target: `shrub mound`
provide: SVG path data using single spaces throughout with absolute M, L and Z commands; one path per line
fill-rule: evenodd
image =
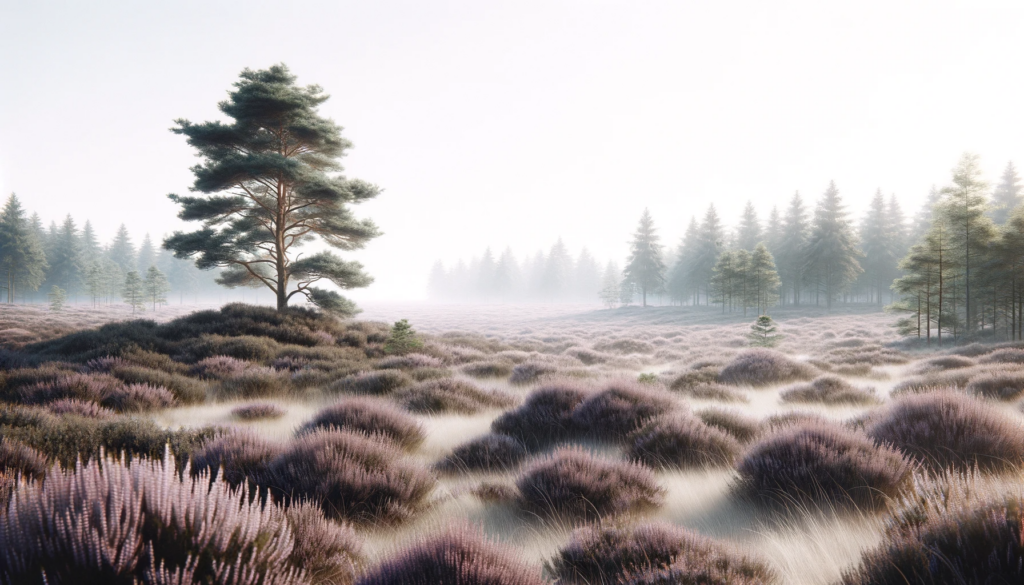
M 554 365 L 537 362 L 525 362 L 514 366 L 509 380 L 511 384 L 524 385 L 532 383 L 538 380 L 542 376 L 555 373 L 559 370 Z
M 650 466 L 680 469 L 695 467 L 707 467 L 733 464 L 742 450 L 738 441 L 723 430 L 708 425 L 689 414 L 680 413 L 655 419 L 633 434 L 630 440 L 627 453 L 631 459 L 640 461 Z
M 665 492 L 657 483 L 652 472 L 647 468 L 634 463 L 609 461 L 595 458 L 579 447 L 558 449 L 552 456 L 532 464 L 517 481 L 523 506 L 543 516 L 565 518 L 571 520 L 593 520 L 660 506 Z
M 505 435 L 487 434 L 456 447 L 453 452 L 440 461 L 435 466 L 436 470 L 448 473 L 454 473 L 464 471 L 504 471 L 516 468 L 526 457 L 528 453 L 526 447 L 519 440 Z
M 515 551 L 488 539 L 480 529 L 466 525 L 451 528 L 442 534 L 426 538 L 401 551 L 370 570 L 358 583 L 362 585 L 543 585 L 547 582 L 541 578 L 541 568 L 525 561 Z
M 285 512 L 294 537 L 295 545 L 289 558 L 290 564 L 303 568 L 311 585 L 352 585 L 363 571 L 366 561 L 361 543 L 352 528 L 346 524 L 341 524 L 327 519 L 319 507 L 306 502 L 289 506 Z
M 20 475 L 25 479 L 42 479 L 49 467 L 45 457 L 37 451 L 20 443 L 0 437 L 0 472 L 6 472 L 16 476 Z
M 99 405 L 93 402 L 72 398 L 63 398 L 47 404 L 44 406 L 48 411 L 56 415 L 72 415 L 98 419 L 104 419 L 114 416 L 114 411 L 108 408 Z
M 410 411 L 418 413 L 443 413 L 452 412 L 464 414 L 473 414 L 489 408 L 506 408 L 515 404 L 515 398 L 504 392 L 484 390 L 470 382 L 449 378 L 442 378 L 423 382 L 396 392 L 395 397 L 403 407 Z
M 633 381 L 613 381 L 598 392 L 587 397 L 572 412 L 572 425 L 594 438 L 620 440 L 654 418 L 669 412 L 675 408 L 675 403 L 672 397 L 665 392 L 656 390 Z
M 686 387 L 677 391 L 682 394 L 696 399 L 705 400 L 734 403 L 741 402 L 749 402 L 749 398 L 742 392 L 734 388 L 716 382 L 714 383 L 699 384 L 692 386 Z
M 205 474 L 218 477 L 235 488 L 245 482 L 251 488 L 266 487 L 271 479 L 268 472 L 271 462 L 284 450 L 280 445 L 270 442 L 254 432 L 241 430 L 212 439 L 193 454 L 193 474 Z
M 324 408 L 317 412 L 312 419 L 297 430 L 299 434 L 309 433 L 321 429 L 333 429 L 364 434 L 370 436 L 381 436 L 406 449 L 414 449 L 422 443 L 425 437 L 422 426 L 411 416 L 399 409 L 371 399 L 350 398 Z
M 808 380 L 814 377 L 816 370 L 811 366 L 797 362 L 778 352 L 766 349 L 752 349 L 741 353 L 722 369 L 718 377 L 718 382 L 733 385 L 763 386 L 799 380 Z
M 902 397 L 885 408 L 867 428 L 868 435 L 880 442 L 891 444 L 930 467 L 940 469 L 945 467 L 968 468 L 977 465 L 986 470 L 1007 469 L 1024 462 L 1024 427 L 1001 411 L 974 398 L 950 391 L 940 391 Z
M 390 369 L 373 371 L 347 376 L 331 384 L 329 388 L 330 391 L 372 395 L 387 395 L 402 387 L 410 385 L 414 382 L 411 377 L 399 370 Z
M 707 425 L 723 430 L 741 443 L 749 443 L 761 432 L 761 424 L 758 420 L 735 411 L 715 408 L 708 408 L 697 412 L 697 416 Z
M 927 373 L 966 368 L 976 365 L 975 360 L 958 355 L 948 355 L 929 359 L 917 365 L 914 369 L 915 373 L 923 374 Z
M 983 364 L 996 363 L 1024 364 L 1024 349 L 1010 348 L 1005 348 L 994 351 L 980 358 L 978 361 Z
M 531 449 L 542 448 L 566 438 L 574 432 L 573 411 L 589 394 L 578 385 L 566 383 L 556 383 L 534 390 L 520 407 L 502 414 L 492 422 L 491 428 L 493 432 L 514 437 Z
M 20 387 L 18 391 L 18 401 L 26 404 L 44 404 L 64 399 L 74 399 L 93 402 L 105 407 L 122 412 L 141 412 L 170 406 L 175 403 L 175 398 L 167 389 L 146 384 L 125 384 L 120 380 L 108 374 L 90 374 L 75 373 L 61 375 L 30 385 Z
M 781 392 L 780 397 L 782 402 L 797 403 L 851 404 L 873 404 L 879 402 L 873 388 L 857 388 L 845 380 L 835 375 L 823 375 L 806 384 L 802 384 L 794 386 Z
M 910 481 L 912 466 L 898 451 L 887 446 L 878 446 L 864 435 L 838 427 L 813 422 L 790 426 L 771 434 L 751 447 L 737 466 L 740 478 L 740 492 L 771 504 L 814 503 L 843 507 L 856 506 L 873 509 L 883 504 L 886 497 L 893 497 Z
M 333 430 L 316 430 L 296 438 L 270 465 L 272 494 L 286 502 L 296 499 L 318 502 L 328 516 L 362 525 L 395 523 L 410 517 L 421 508 L 434 488 L 435 480 L 428 472 L 405 458 L 397 447 L 356 434 Z
M 251 500 L 245 490 L 235 491 L 224 482 L 205 476 L 181 479 L 169 454 L 161 461 L 138 460 L 129 467 L 123 459 L 105 458 L 66 471 L 56 467 L 49 471 L 45 482 L 20 486 L 6 514 L 0 514 L 0 575 L 12 583 L 204 583 L 227 582 L 226 576 L 259 575 L 262 582 L 286 585 L 308 583 L 301 569 L 288 561 L 295 542 L 283 509 Z
M 476 362 L 465 365 L 461 370 L 468 375 L 477 378 L 501 378 L 510 376 L 513 370 L 513 364 L 507 361 L 491 360 L 493 361 Z
M 549 564 L 550 571 L 561 585 L 593 585 L 607 583 L 668 583 L 723 585 L 761 585 L 778 582 L 775 573 L 763 562 L 738 554 L 725 545 L 682 528 L 661 524 L 647 524 L 633 527 L 589 526 L 576 530 L 567 545 L 561 549 Z
M 975 395 L 1002 400 L 1014 400 L 1020 397 L 1024 390 L 1024 371 L 995 371 L 972 377 L 965 388 L 967 392 Z
M 286 413 L 285 409 L 273 403 L 251 403 L 238 406 L 232 409 L 231 414 L 235 417 L 244 420 L 277 419 L 283 417 Z

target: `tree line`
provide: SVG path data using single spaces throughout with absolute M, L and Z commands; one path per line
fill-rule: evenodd
M 89 220 L 80 226 L 69 214 L 60 224 L 53 222 L 45 229 L 38 213 L 29 215 L 16 195 L 11 193 L 0 212 L 0 271 L 2 275 L 2 285 L 7 303 L 29 303 L 47 300 L 59 307 L 68 301 L 87 302 L 95 306 L 123 302 L 129 304 L 134 312 L 168 302 L 167 293 L 174 291 L 182 303 L 187 296 L 190 301 L 213 288 L 213 275 L 203 273 L 189 261 L 179 260 L 155 245 L 147 233 L 139 246 L 134 244 L 126 226 L 122 224 L 111 241 L 102 244 Z

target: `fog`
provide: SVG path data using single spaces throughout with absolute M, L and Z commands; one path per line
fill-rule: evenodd
M 147 231 L 155 236 L 184 227 L 166 193 L 187 193 L 195 158 L 183 138 L 167 131 L 176 117 L 200 121 L 220 118 L 216 106 L 242 70 L 285 62 L 303 83 L 317 83 L 333 96 L 320 110 L 340 123 L 355 145 L 346 161 L 346 174 L 379 184 L 385 192 L 356 212 L 377 222 L 386 234 L 351 256 L 362 261 L 377 282 L 350 295 L 358 301 L 424 299 L 430 265 L 511 247 L 521 259 L 550 248 L 560 236 L 574 256 L 585 246 L 600 263 L 624 260 L 630 235 L 645 207 L 649 208 L 665 244 L 674 248 L 689 221 L 713 202 L 727 225 L 735 225 L 746 201 L 753 200 L 762 219 L 799 190 L 809 207 L 833 179 L 856 219 L 877 189 L 896 194 L 908 216 L 918 210 L 932 184 L 944 185 L 962 151 L 978 152 L 988 179 L 994 183 L 1008 160 L 1023 164 L 1020 59 L 1024 5 L 1006 2 L 862 2 L 842 7 L 813 2 L 504 2 L 296 2 L 290 3 L 218 2 L 134 3 L 0 3 L 0 193 L 14 192 L 47 223 L 69 213 L 80 223 L 90 219 L 105 243 L 124 222 L 138 244 Z

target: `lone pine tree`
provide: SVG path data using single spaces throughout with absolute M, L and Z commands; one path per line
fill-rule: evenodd
M 198 268 L 224 268 L 218 283 L 230 287 L 268 287 L 276 295 L 278 311 L 287 308 L 290 299 L 299 294 L 323 310 L 346 316 L 357 312 L 354 304 L 336 292 L 312 286 L 325 279 L 344 289 L 368 286 L 372 281 L 359 262 L 345 261 L 327 250 L 298 258 L 296 248 L 316 240 L 340 250 L 356 250 L 380 233 L 372 221 L 355 219 L 348 206 L 377 197 L 380 189 L 366 182 L 342 176 L 339 160 L 352 144 L 340 135 L 342 130 L 335 122 L 318 114 L 317 108 L 330 97 L 317 86 L 297 87 L 295 76 L 282 64 L 261 71 L 243 70 L 227 100 L 219 104 L 220 110 L 234 121 L 196 124 L 180 118 L 172 131 L 187 137 L 189 145 L 197 149 L 204 162 L 193 167 L 195 196 L 168 195 L 181 206 L 180 219 L 203 222 L 201 228 L 190 233 L 176 232 L 163 243 L 177 258 L 194 258 Z
M 659 242 L 649 211 L 645 209 L 640 221 L 631 246 L 631 252 L 624 273 L 625 283 L 632 284 L 641 295 L 643 307 L 646 307 L 647 294 L 658 290 L 664 285 L 666 268 L 661 253 L 662 247 Z

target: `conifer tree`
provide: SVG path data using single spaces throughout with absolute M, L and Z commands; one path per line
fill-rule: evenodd
M 506 300 L 517 293 L 522 277 L 520 268 L 514 254 L 510 248 L 506 247 L 505 251 L 499 257 L 495 272 L 495 287 L 502 300 Z
M 113 240 L 108 248 L 107 255 L 119 268 L 124 273 L 136 269 L 136 252 L 125 224 L 121 224 Z
M 764 231 L 764 242 L 769 252 L 774 256 L 779 252 L 781 243 L 783 238 L 783 229 L 782 220 L 777 206 L 773 206 L 769 215 L 768 221 Z
M 783 336 L 777 333 L 777 327 L 771 317 L 767 315 L 760 315 L 751 327 L 749 338 L 751 341 L 751 345 L 758 347 L 775 347 L 782 340 Z
M 104 283 L 105 279 L 101 260 L 97 260 L 90 265 L 86 271 L 85 276 L 85 288 L 87 293 L 94 308 L 99 304 L 99 301 L 103 296 L 105 290 Z
M 995 223 L 999 225 L 1005 224 L 1014 210 L 1022 201 L 1022 188 L 1019 177 L 1013 163 L 1009 162 L 1006 167 L 999 183 L 993 193 L 990 211 L 990 216 Z
M 137 271 L 133 270 L 127 273 L 123 285 L 121 295 L 125 303 L 132 307 L 132 316 L 138 311 L 141 312 L 145 310 L 145 297 L 144 282 Z
M 83 226 L 80 241 L 80 247 L 83 266 L 88 267 L 93 265 L 98 261 L 102 251 L 97 237 L 90 221 L 87 220 Z
M 278 310 L 284 310 L 293 296 L 300 295 L 323 310 L 345 316 L 357 312 L 354 304 L 336 292 L 313 286 L 324 279 L 343 289 L 365 287 L 373 281 L 356 261 L 345 261 L 327 250 L 296 258 L 297 248 L 316 239 L 335 249 L 356 251 L 381 233 L 371 221 L 356 219 L 348 206 L 376 198 L 380 189 L 363 181 L 342 176 L 339 160 L 352 144 L 341 135 L 341 127 L 316 111 L 329 97 L 317 86 L 299 87 L 286 65 L 275 65 L 264 71 L 243 70 L 227 100 L 219 104 L 219 109 L 233 121 L 197 124 L 178 119 L 173 132 L 186 136 L 190 145 L 197 149 L 204 163 L 193 167 L 195 196 L 169 195 L 181 208 L 180 219 L 202 222 L 203 227 L 191 233 L 176 232 L 163 242 L 179 258 L 194 258 L 199 268 L 225 268 L 217 282 L 229 287 L 263 285 L 275 293 Z
M 7 293 L 7 303 L 14 303 L 17 291 L 26 289 L 34 291 L 43 283 L 48 265 L 40 242 L 32 224 L 27 218 L 18 198 L 12 193 L 7 200 L 0 215 L 0 270 L 3 276 Z M 38 220 L 38 215 L 33 218 Z
M 645 209 L 633 238 L 629 259 L 623 273 L 625 282 L 632 284 L 641 296 L 642 306 L 647 307 L 647 295 L 659 290 L 665 284 L 665 266 L 662 256 L 662 248 L 651 217 L 649 211 Z
M 620 301 L 620 271 L 618 267 L 615 263 L 610 261 L 606 267 L 602 279 L 601 288 L 598 295 L 603 304 L 609 309 L 614 308 Z
M 572 285 L 575 291 L 575 297 L 580 300 L 592 301 L 594 294 L 600 290 L 601 286 L 601 277 L 600 268 L 596 260 L 591 254 L 588 249 L 584 247 L 575 263 L 574 274 Z
M 49 279 L 51 283 L 60 287 L 68 294 L 73 294 L 83 276 L 82 258 L 78 230 L 72 217 L 68 214 L 56 234 L 56 238 L 52 246 L 52 251 L 48 258 L 50 269 Z
M 62 289 L 57 285 L 53 285 L 48 295 L 50 310 L 56 312 L 64 311 L 67 299 L 66 291 Z
M 696 294 L 699 284 L 694 279 L 694 273 L 700 251 L 700 229 L 695 217 L 691 216 L 687 229 L 675 255 L 675 259 L 669 272 L 667 287 L 670 297 L 681 304 L 693 295 L 693 303 L 697 304 Z
M 475 291 L 480 298 L 489 299 L 495 292 L 495 285 L 496 263 L 490 247 L 487 247 L 483 255 L 477 268 L 477 279 Z
M 157 257 L 157 252 L 148 233 L 146 233 L 139 248 L 137 256 L 137 268 L 140 274 L 146 273 L 150 267 L 155 266 Z
M 745 250 L 752 251 L 757 244 L 762 241 L 762 229 L 755 208 L 749 199 L 744 208 L 736 234 L 735 243 L 737 248 Z
M 791 292 L 793 305 L 799 305 L 805 265 L 805 256 L 809 227 L 807 215 L 801 197 L 797 191 L 791 199 L 782 226 L 782 233 L 778 247 L 778 251 L 774 252 L 779 273 L 783 292 L 782 297 L 784 302 L 787 290 Z
M 743 287 L 742 285 L 746 270 L 745 262 L 739 251 L 726 250 L 720 254 L 713 270 L 709 295 L 714 301 L 722 303 L 722 312 L 732 312 L 735 306 L 746 302 L 742 297 Z
M 389 354 L 403 355 L 421 347 L 423 342 L 419 340 L 415 331 L 411 326 L 406 318 L 395 322 L 385 343 L 384 348 L 385 352 Z
M 862 272 L 861 279 L 877 305 L 881 306 L 883 291 L 887 291 L 892 282 L 893 267 L 897 264 L 898 254 L 905 250 L 897 250 L 893 240 L 884 198 L 880 189 L 878 189 L 861 224 L 860 235 L 862 258 L 861 262 Z
M 773 257 L 767 248 L 763 243 L 758 243 L 750 257 L 749 265 L 746 271 L 747 291 L 750 298 L 750 305 L 756 307 L 759 313 L 764 314 L 778 302 L 778 293 L 780 282 Z
M 546 299 L 553 300 L 564 298 L 569 289 L 573 271 L 573 261 L 561 238 L 558 238 L 557 242 L 553 245 L 546 259 L 541 285 L 541 292 Z
M 697 289 L 697 298 L 699 302 L 700 288 L 703 287 L 705 294 L 705 300 L 708 305 L 711 301 L 711 279 L 720 254 L 725 248 L 725 234 L 720 220 L 714 206 L 710 205 L 701 223 L 699 233 L 699 247 L 691 271 L 691 281 Z
M 163 304 L 167 303 L 166 294 L 170 289 L 169 283 L 165 275 L 154 264 L 149 267 L 146 273 L 144 284 L 144 290 L 147 300 L 152 303 L 152 307 L 155 312 L 157 303 Z
M 909 236 L 910 241 L 915 242 L 919 242 L 923 240 L 930 231 L 937 207 L 942 196 L 938 188 L 933 185 L 930 190 L 925 202 L 914 217 Z
M 833 301 L 848 290 L 862 270 L 858 261 L 860 255 L 855 237 L 847 219 L 847 215 L 838 190 L 833 181 L 829 186 L 819 201 L 815 211 L 811 232 L 806 245 L 805 266 L 804 272 L 815 284 L 816 298 L 820 303 L 820 296 L 824 295 L 827 307 L 831 308 Z

